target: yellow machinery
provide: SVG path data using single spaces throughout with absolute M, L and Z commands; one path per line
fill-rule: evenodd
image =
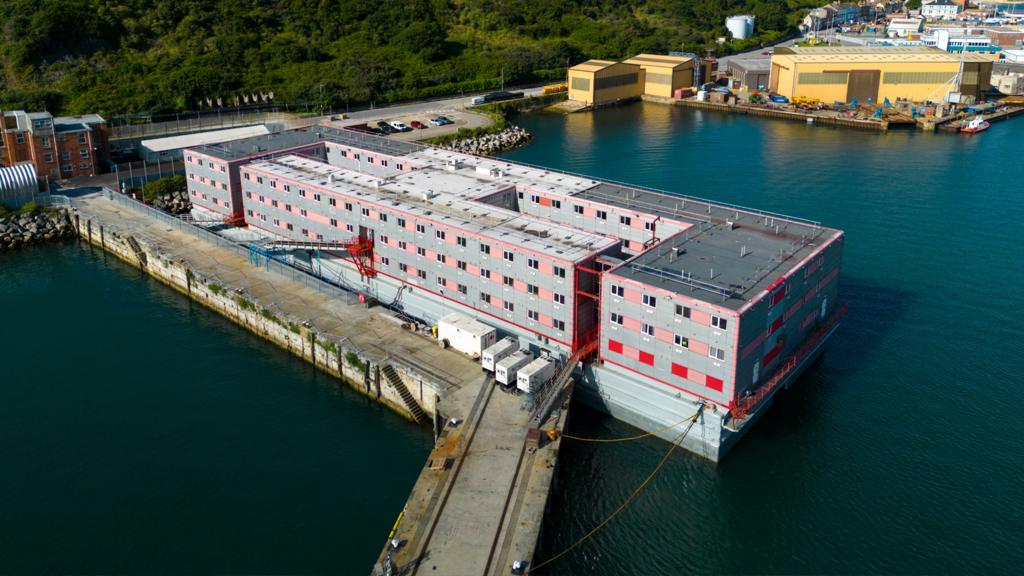
M 544 86 L 543 91 L 544 95 L 551 94 L 560 92 L 564 92 L 568 90 L 568 85 L 565 83 L 560 83 L 560 84 Z

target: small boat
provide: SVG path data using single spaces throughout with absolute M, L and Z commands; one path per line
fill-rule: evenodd
M 981 117 L 976 115 L 966 126 L 961 128 L 960 131 L 964 133 L 968 133 L 972 134 L 981 132 L 989 128 L 990 124 Z

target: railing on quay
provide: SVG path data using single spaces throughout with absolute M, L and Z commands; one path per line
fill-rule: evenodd
M 249 260 L 250 250 L 247 244 L 231 240 L 201 226 L 189 222 L 183 218 L 172 215 L 104 187 L 103 191 L 107 198 L 122 205 L 143 213 L 179 231 L 222 248 L 233 251 L 241 258 Z M 265 264 L 265 269 L 301 284 L 320 293 L 342 300 L 348 304 L 358 303 L 358 295 L 311 273 L 276 258 L 268 258 Z M 72 207 L 77 200 L 63 197 Z

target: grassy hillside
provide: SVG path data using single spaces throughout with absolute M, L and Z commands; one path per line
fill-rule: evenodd
M 724 34 L 725 16 L 748 11 L 758 16 L 758 37 L 724 47 L 728 51 L 772 40 L 787 32 L 813 0 L 379 0 L 371 3 L 364 0 L 3 0 L 0 6 L 0 107 L 49 110 L 62 113 L 98 112 L 109 115 L 131 112 L 166 112 L 194 109 L 202 99 L 222 97 L 225 104 L 240 93 L 274 92 L 276 103 L 323 103 L 334 107 L 448 94 L 495 87 L 503 67 L 507 83 L 563 78 L 566 63 L 589 58 L 622 58 L 641 51 L 687 50 L 702 53 Z

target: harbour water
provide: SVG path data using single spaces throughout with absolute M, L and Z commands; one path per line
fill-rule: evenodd
M 530 146 L 507 154 L 512 159 L 816 219 L 848 232 L 841 290 L 850 307 L 847 319 L 822 358 L 717 468 L 680 450 L 629 509 L 591 539 L 543 571 L 548 574 L 802 573 L 1019 573 L 1024 570 L 1024 502 L 1018 480 L 1024 467 L 1022 404 L 1024 309 L 1016 301 L 1024 270 L 1021 250 L 1024 120 L 996 124 L 981 136 L 904 132 L 870 133 L 639 104 L 587 114 L 525 116 L 516 121 L 536 134 Z M 431 435 L 113 259 L 71 243 L 0 255 L 0 359 L 0 572 L 367 573 L 426 456 Z M 619 505 L 660 460 L 668 444 L 646 440 L 619 444 L 564 444 L 558 488 L 537 560 L 542 561 L 574 542 Z M 636 431 L 581 407 L 573 410 L 572 432 L 580 436 L 619 437 Z

